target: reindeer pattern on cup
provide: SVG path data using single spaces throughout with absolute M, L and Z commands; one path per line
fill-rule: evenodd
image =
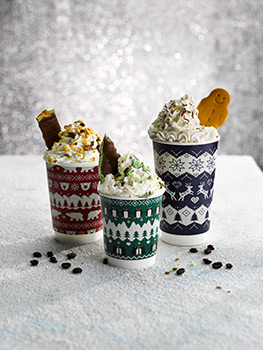
M 218 141 L 209 144 L 197 145 L 182 145 L 164 144 L 153 141 L 155 161 L 155 169 L 158 176 L 160 176 L 165 183 L 166 192 L 163 196 L 162 205 L 162 214 L 160 227 L 164 232 L 181 235 L 186 234 L 197 234 L 202 233 L 208 230 L 210 225 L 209 208 L 212 202 Z

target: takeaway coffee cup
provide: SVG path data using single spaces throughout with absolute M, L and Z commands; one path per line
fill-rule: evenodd
M 55 238 L 62 243 L 77 244 L 84 244 L 96 241 L 102 237 L 102 222 L 100 201 L 100 197 L 97 191 L 97 186 L 99 181 L 98 168 L 98 164 L 83 165 L 79 163 L 60 165 L 52 165 L 46 161 L 46 163 L 51 211 L 53 228 L 55 232 Z
M 116 267 L 132 269 L 148 267 L 155 264 L 158 241 L 159 223 L 163 188 L 155 194 L 147 198 L 124 198 L 105 195 L 100 193 L 102 212 L 104 240 L 104 246 L 109 264 Z
M 200 144 L 178 143 L 165 142 L 153 140 L 153 144 L 155 168 L 157 174 L 165 183 L 166 191 L 163 196 L 160 225 L 162 240 L 167 243 L 177 245 L 190 246 L 203 243 L 209 238 L 208 233 L 210 226 L 210 207 L 212 202 L 214 187 L 214 182 L 218 141 Z

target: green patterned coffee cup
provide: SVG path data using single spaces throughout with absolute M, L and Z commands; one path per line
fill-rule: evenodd
M 165 190 L 161 190 L 153 196 L 146 198 L 128 198 L 112 197 L 100 193 L 101 206 L 102 210 L 104 241 L 104 248 L 110 265 L 117 267 L 134 269 L 135 268 L 144 268 L 153 265 L 156 260 L 156 255 L 158 242 L 159 220 L 161 208 L 162 195 Z

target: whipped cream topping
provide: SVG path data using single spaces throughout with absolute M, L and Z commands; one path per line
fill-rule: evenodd
M 114 176 L 113 174 L 107 174 L 103 183 L 101 181 L 98 186 L 98 191 L 102 193 L 102 194 L 111 195 L 122 197 L 133 197 L 146 198 L 154 194 L 162 189 L 164 190 L 164 183 L 149 166 L 145 165 L 141 158 L 140 154 L 131 151 L 125 154 L 118 159 L 118 174 Z
M 97 134 L 94 131 L 91 127 L 86 127 L 84 122 L 82 120 L 78 120 L 71 124 L 64 126 L 65 130 L 59 132 L 60 141 L 54 143 L 51 149 L 46 151 L 44 154 L 44 159 L 52 165 L 55 164 L 62 164 L 85 163 L 90 163 L 97 162 L 98 164 L 99 158 L 100 147 L 101 141 L 101 137 Z
M 219 139 L 219 135 L 215 127 L 211 127 L 201 126 L 198 116 L 198 109 L 195 108 L 194 102 L 192 97 L 185 94 L 182 98 L 171 101 L 165 104 L 157 119 L 152 123 L 148 130 L 148 133 L 151 139 L 170 142 L 191 143 L 200 143 L 212 141 Z

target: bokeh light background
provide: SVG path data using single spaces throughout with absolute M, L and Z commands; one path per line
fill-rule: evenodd
M 263 169 L 263 135 L 262 131 L 263 73 L 263 29 L 263 2 L 255 0 L 199 0 L 47 0 L 0 0 L 1 32 L 1 58 L 0 73 L 1 79 L 0 154 L 42 154 L 46 148 L 35 118 L 43 109 L 55 109 L 62 126 L 81 118 L 103 136 L 106 131 L 115 143 L 120 153 L 132 149 L 141 153 L 148 160 L 152 159 L 151 143 L 147 135 L 148 126 L 157 116 L 165 102 L 188 93 L 194 97 L 196 104 L 214 88 L 221 87 L 229 91 L 232 97 L 227 123 L 220 128 L 221 137 L 220 154 L 251 154 Z

